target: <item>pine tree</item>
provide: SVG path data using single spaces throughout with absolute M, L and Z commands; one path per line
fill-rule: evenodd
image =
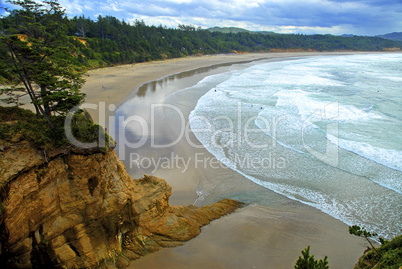
M 19 9 L 9 10 L 10 15 L 3 19 L 5 26 L 1 34 L 1 43 L 7 49 L 11 63 L 10 72 L 13 68 L 19 82 L 23 85 L 30 97 L 38 115 L 44 115 L 53 129 L 53 126 L 48 117 L 53 113 L 65 114 L 73 107 L 81 103 L 85 95 L 79 91 L 83 83 L 82 74 L 73 67 L 74 47 L 70 45 L 67 33 L 68 20 L 63 9 L 56 0 L 44 0 L 40 1 L 24 0 L 7 1 L 20 7 Z
M 310 255 L 309 250 L 310 252 L 310 246 L 307 247 L 307 248 L 301 251 L 301 252 L 303 256 L 299 256 L 298 260 L 297 260 L 294 268 L 297 269 L 328 269 L 329 267 L 328 265 L 327 256 L 325 256 L 324 260 L 315 260 L 314 255 Z
M 357 225 L 352 225 L 354 226 L 349 226 L 349 233 L 356 236 L 360 237 L 364 237 L 368 242 L 371 246 L 374 251 L 378 254 L 377 250 L 373 245 L 369 239 L 369 238 L 378 236 L 378 234 L 376 233 L 371 233 L 367 231 L 364 227 L 361 227 Z M 380 241 L 384 242 L 384 238 L 380 238 Z

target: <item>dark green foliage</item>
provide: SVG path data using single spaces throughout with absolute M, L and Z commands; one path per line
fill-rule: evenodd
M 52 116 L 51 119 L 54 124 L 55 128 L 53 129 L 49 126 L 44 118 L 36 115 L 30 111 L 15 107 L 0 107 L 0 139 L 8 141 L 12 141 L 16 142 L 20 140 L 26 140 L 36 147 L 43 149 L 49 149 L 68 146 L 70 144 L 66 137 L 64 128 L 65 118 L 64 116 Z M 99 136 L 100 134 L 104 136 L 106 141 L 105 146 L 105 150 L 108 150 L 110 146 L 114 146 L 114 141 L 110 136 L 106 134 L 102 127 L 92 121 L 88 115 L 82 111 L 75 113 L 72 122 L 72 133 L 77 140 L 84 143 L 89 142 L 99 141 Z
M 359 236 L 360 237 L 364 237 L 368 242 L 371 245 L 372 249 L 376 250 L 369 239 L 370 238 L 378 236 L 379 235 L 375 233 L 371 233 L 364 229 L 364 227 L 362 228 L 357 225 L 352 225 L 354 226 L 349 226 L 349 233 L 353 235 Z
M 369 269 L 374 268 L 383 269 L 387 268 L 388 269 L 399 269 L 402 265 L 402 235 L 396 237 L 390 241 L 386 241 L 375 251 L 371 250 L 365 253 L 359 260 L 355 267 L 357 269 Z
M 81 103 L 85 95 L 79 91 L 83 82 L 81 78 L 82 74 L 77 70 L 74 56 L 75 47 L 69 43 L 69 39 L 66 34 L 69 22 L 64 11 L 56 0 L 33 1 L 29 0 L 14 0 L 9 2 L 20 7 L 19 9 L 9 10 L 10 14 L 1 20 L 4 30 L 0 32 L 0 41 L 4 59 L 1 64 L 7 66 L 5 77 L 17 82 L 24 88 L 30 97 L 38 115 L 43 115 L 51 127 L 55 128 L 49 118 L 50 114 L 65 114 L 73 107 Z
M 104 142 L 104 146 L 107 151 L 110 147 L 115 148 L 115 142 L 112 137 L 107 134 L 103 127 L 93 122 L 88 112 L 81 110 L 74 114 L 72 119 L 71 124 L 72 133 L 76 139 L 83 143 L 97 142 L 99 147 L 99 142 L 102 141 Z
M 303 256 L 299 256 L 298 260 L 297 260 L 294 268 L 297 269 L 327 269 L 329 268 L 327 258 L 327 256 L 325 256 L 324 260 L 315 260 L 314 255 L 310 255 L 309 250 L 310 252 L 310 246 L 307 247 L 307 248 L 301 251 L 302 255 Z
M 373 237 L 377 236 L 378 234 L 375 233 L 371 233 L 364 229 L 364 227 L 362 228 L 357 225 L 352 225 L 354 226 L 349 226 L 349 233 L 358 236 L 362 236 L 366 238 Z
M 178 29 L 171 29 L 161 26 L 146 26 L 143 21 L 136 21 L 133 25 L 109 16 L 104 17 L 99 16 L 96 22 L 82 16 L 73 18 L 68 32 L 70 36 L 79 36 L 88 42 L 86 46 L 78 43 L 79 53 L 85 56 L 80 58 L 80 62 L 92 68 L 109 65 L 148 61 L 202 54 L 231 53 L 235 50 L 250 52 L 269 51 L 273 49 L 293 49 L 306 50 L 310 49 L 322 51 L 351 50 L 375 51 L 391 47 L 401 47 L 400 43 L 376 37 L 343 37 L 328 35 L 303 35 L 263 34 L 252 32 L 224 33 L 211 31 L 184 25 L 179 25 Z
M 31 142 L 34 146 L 46 148 L 59 147 L 67 144 L 64 134 L 63 123 L 64 125 L 63 117 L 51 117 L 52 122 L 53 122 L 56 129 L 52 130 L 43 117 L 36 115 L 30 111 L 17 108 L 18 107 L 0 107 L 0 137 L 5 140 L 16 141 L 24 139 Z
M 389 242 L 390 241 L 386 240 L 385 239 L 380 237 L 379 240 L 381 244 L 382 245 L 383 245 Z
M 80 141 L 85 143 L 89 142 L 93 142 L 97 140 L 98 136 L 98 132 L 99 128 L 101 128 L 99 125 L 95 124 L 91 121 L 89 117 L 87 117 L 83 111 L 79 111 L 79 112 L 75 114 L 72 120 L 72 132 L 75 137 L 81 137 Z
M 205 54 L 230 53 L 234 50 L 244 52 L 252 52 L 269 51 L 273 49 L 288 50 L 306 50 L 310 49 L 321 51 L 349 50 L 372 51 L 384 50 L 384 48 L 401 47 L 401 43 L 376 37 L 364 37 L 360 36 L 344 37 L 329 35 L 313 35 L 262 33 L 246 31 L 230 31 L 226 33 L 201 29 L 193 26 L 179 25 L 177 29 L 172 29 L 162 26 L 148 26 L 142 21 L 137 20 L 130 24 L 111 16 L 100 16 L 94 21 L 84 16 L 80 16 L 69 20 L 63 17 L 66 27 L 67 35 L 63 37 L 62 47 L 66 47 L 73 52 L 74 58 L 69 60 L 71 65 L 78 70 L 83 70 L 84 66 L 91 69 L 110 65 L 125 64 L 155 60 Z M 6 29 L 11 27 L 7 17 L 0 20 Z
M 96 22 L 82 16 L 71 20 L 73 27 L 69 28 L 69 35 L 79 35 L 87 41 L 87 46 L 79 45 L 80 54 L 85 55 L 79 61 L 90 67 L 99 67 L 106 63 L 108 65 L 140 62 L 202 54 L 231 53 L 235 50 L 245 52 L 252 52 L 269 51 L 273 49 L 289 50 L 306 50 L 311 49 L 321 51 L 348 50 L 375 51 L 393 47 L 402 47 L 400 43 L 376 37 L 344 37 L 328 35 L 321 35 L 271 34 L 242 31 L 235 33 L 212 32 L 191 26 L 179 25 L 178 29 L 169 29 L 165 27 L 146 26 L 143 21 L 136 21 L 133 25 L 109 16 L 104 17 L 100 16 Z
M 85 96 L 79 91 L 83 83 L 82 75 L 85 70 L 111 65 L 132 63 L 195 55 L 240 52 L 251 52 L 295 50 L 309 50 L 324 51 L 347 50 L 376 51 L 388 48 L 401 47 L 402 43 L 377 37 L 344 37 L 328 35 L 302 35 L 266 34 L 251 32 L 226 33 L 203 30 L 192 26 L 180 25 L 178 29 L 171 29 L 161 26 L 148 26 L 142 21 L 135 21 L 132 25 L 111 16 L 100 16 L 94 21 L 84 16 L 68 19 L 63 8 L 54 0 L 33 1 L 29 0 L 14 0 L 10 2 L 20 7 L 19 9 L 9 10 L 10 15 L 0 18 L 0 83 L 12 83 L 19 84 L 7 89 L 1 88 L 0 94 L 9 94 L 6 102 L 18 105 L 22 93 L 18 90 L 22 88 L 29 94 L 38 114 L 44 115 L 50 126 L 54 128 L 50 115 L 65 115 L 69 110 L 82 102 Z

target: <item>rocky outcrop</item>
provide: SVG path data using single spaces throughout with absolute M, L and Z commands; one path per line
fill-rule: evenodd
M 164 247 L 171 247 L 180 245 L 199 234 L 201 226 L 232 211 L 240 206 L 236 201 L 226 200 L 200 208 L 193 206 L 169 206 L 170 187 L 165 180 L 150 175 L 135 181 L 126 174 L 125 168 L 114 152 L 92 152 L 88 155 L 78 154 L 71 150 L 47 151 L 35 149 L 26 141 L 12 142 L 0 140 L 2 146 L 0 150 L 0 195 L 1 201 L 0 208 L 1 264 L 16 268 L 43 268 L 48 265 L 57 268 L 95 268 L 113 265 L 119 268 L 127 266 L 129 261 Z

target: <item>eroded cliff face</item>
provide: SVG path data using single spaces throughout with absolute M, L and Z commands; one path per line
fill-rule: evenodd
M 129 260 L 135 259 L 164 247 L 178 246 L 199 234 L 201 226 L 206 225 L 212 220 L 231 212 L 240 206 L 236 201 L 228 200 L 200 208 L 194 206 L 180 207 L 169 206 L 170 187 L 165 180 L 151 176 L 146 176 L 136 181 L 129 177 L 122 163 L 113 151 L 105 153 L 93 151 L 85 153 L 72 150 L 61 150 L 49 152 L 32 148 L 26 140 L 16 143 L 0 140 L 0 170 L 1 201 L 0 208 L 1 264 L 17 268 L 42 268 L 47 265 L 66 268 L 95 268 L 113 265 L 119 268 L 127 266 Z

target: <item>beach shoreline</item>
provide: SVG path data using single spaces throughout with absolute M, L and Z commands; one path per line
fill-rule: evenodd
M 310 245 L 315 256 L 321 258 L 328 254 L 331 268 L 350 268 L 356 263 L 366 247 L 363 240 L 348 234 L 347 225 L 316 209 L 281 196 L 256 185 L 230 169 L 219 168 L 213 169 L 195 167 L 194 158 L 185 173 L 177 169 L 163 169 L 154 171 L 153 175 L 165 178 L 174 190 L 170 201 L 172 205 L 188 204 L 203 205 L 224 197 L 225 193 L 234 193 L 240 190 L 272 196 L 273 206 L 269 207 L 256 204 L 251 204 L 229 216 L 216 221 L 204 228 L 202 234 L 181 247 L 163 250 L 132 262 L 131 268 L 288 268 L 293 266 L 302 249 Z M 105 126 L 109 126 L 108 120 L 114 119 L 116 109 L 129 99 L 139 98 L 139 90 L 143 87 L 144 92 L 141 101 L 146 105 L 162 99 L 165 103 L 165 98 L 185 85 L 194 85 L 204 77 L 216 73 L 223 72 L 235 66 L 258 60 L 284 60 L 296 57 L 345 54 L 341 53 L 283 53 L 224 55 L 195 57 L 101 69 L 89 72 L 89 76 L 82 90 L 87 94 L 87 103 L 95 104 L 106 109 L 100 113 L 96 109 L 90 112 L 95 121 Z M 149 159 L 174 154 L 189 159 L 199 153 L 205 158 L 214 158 L 205 148 L 191 148 L 185 140 L 178 143 L 171 149 L 154 150 L 148 142 L 141 148 L 135 150 L 136 155 Z M 180 107 L 186 118 L 194 107 L 202 92 L 191 96 L 181 91 L 175 99 L 167 103 Z M 171 80 L 178 85 L 176 89 L 167 90 L 152 100 L 152 94 L 146 94 L 149 86 L 153 92 L 158 92 L 157 87 L 162 88 Z M 143 170 L 131 166 L 130 160 L 122 160 L 132 178 L 137 178 L 142 173 L 147 173 L 153 169 Z M 175 74 L 206 68 L 201 74 L 188 74 L 187 79 L 174 77 Z M 203 199 L 197 189 L 212 189 L 223 197 L 208 195 Z M 165 132 L 164 137 L 169 135 L 171 123 L 163 123 L 162 128 Z M 231 180 L 223 186 L 218 180 L 223 177 Z M 212 67 L 225 67 L 214 71 Z
M 314 56 L 327 55 L 348 55 L 357 54 L 388 53 L 386 52 L 357 52 L 342 51 L 338 52 L 297 52 L 263 53 L 227 54 L 193 56 L 156 61 L 102 68 L 89 71 L 86 73 L 87 77 L 83 77 L 86 81 L 81 90 L 86 96 L 85 103 L 97 104 L 104 101 L 106 108 L 111 104 L 118 106 L 120 105 L 142 86 L 153 81 L 156 81 L 172 75 L 208 67 L 247 63 L 260 60 L 270 60 L 275 61 L 293 58 Z M 98 111 L 88 110 L 95 122 L 100 123 L 100 119 Z M 114 115 L 113 111 L 108 111 L 106 117 Z

